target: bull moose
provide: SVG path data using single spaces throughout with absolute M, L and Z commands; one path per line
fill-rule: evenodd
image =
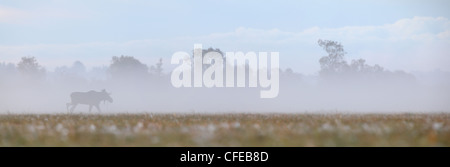
M 104 88 L 101 92 L 93 91 L 93 90 L 86 92 L 74 92 L 70 94 L 71 100 L 71 102 L 66 104 L 67 108 L 68 111 L 71 105 L 70 112 L 74 112 L 73 111 L 78 104 L 82 104 L 89 105 L 89 112 L 91 112 L 93 106 L 95 106 L 100 113 L 101 111 L 99 105 L 101 101 L 107 101 L 111 103 L 113 102 L 113 100 L 110 95 L 110 93 L 107 93 L 105 89 Z

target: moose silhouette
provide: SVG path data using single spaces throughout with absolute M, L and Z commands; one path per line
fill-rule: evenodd
M 86 92 L 74 92 L 70 94 L 71 100 L 71 102 L 66 104 L 67 110 L 69 111 L 69 107 L 71 107 L 70 112 L 73 112 L 76 107 L 78 104 L 82 104 L 89 105 L 89 112 L 91 112 L 93 106 L 95 106 L 100 113 L 101 111 L 99 105 L 101 101 L 107 101 L 111 103 L 113 102 L 113 100 L 110 95 L 110 93 L 107 93 L 105 89 L 104 88 L 101 92 L 93 91 L 93 90 Z

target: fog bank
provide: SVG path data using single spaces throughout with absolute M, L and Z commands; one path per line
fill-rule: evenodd
M 130 56 L 113 57 L 110 66 L 104 67 L 99 67 L 87 70 L 81 62 L 76 62 L 70 67 L 62 66 L 53 71 L 46 71 L 45 67 L 41 67 L 36 59 L 24 57 L 18 64 L 0 64 L 0 113 L 67 113 L 67 103 L 71 102 L 70 93 L 75 92 L 100 91 L 105 89 L 115 101 L 112 103 L 101 101 L 100 106 L 102 113 L 170 112 L 207 113 L 240 112 L 293 112 L 297 113 L 334 112 L 381 112 L 385 113 L 408 112 L 450 112 L 450 73 L 444 71 L 407 73 L 402 71 L 391 71 L 378 65 L 369 65 L 362 59 L 347 62 L 344 57 L 345 53 L 339 43 L 332 41 L 319 41 L 319 45 L 327 52 L 319 61 L 321 68 L 316 75 L 306 75 L 287 69 L 280 70 L 280 81 L 279 93 L 276 98 L 260 99 L 261 87 L 249 88 L 247 83 L 245 88 L 176 88 L 172 86 L 170 79 L 171 71 L 165 71 L 161 60 L 153 65 L 147 65 Z M 74 113 L 89 113 L 88 106 L 79 104 L 75 109 Z M 209 48 L 202 51 L 224 53 L 218 49 Z M 95 107 L 91 113 L 98 113 Z

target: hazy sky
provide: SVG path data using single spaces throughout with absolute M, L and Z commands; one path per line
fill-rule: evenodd
M 379 64 L 391 70 L 428 71 L 439 69 L 450 71 L 450 0 L 364 0 L 281 1 L 277 0 L 259 1 L 223 0 L 189 1 L 115 0 L 1 0 L 0 5 L 0 62 L 18 62 L 22 56 L 35 56 L 41 64 L 52 70 L 56 66 L 69 65 L 78 59 L 89 67 L 109 64 L 111 56 L 128 55 L 136 57 L 149 65 L 154 64 L 159 57 L 163 58 L 167 65 L 172 54 L 177 51 L 192 51 L 194 43 L 202 43 L 204 47 L 216 47 L 226 51 L 280 51 L 280 64 L 282 68 L 290 67 L 299 72 L 312 75 L 319 70 L 318 59 L 325 54 L 317 44 L 318 38 L 341 41 L 348 53 L 347 59 L 365 58 L 368 64 Z

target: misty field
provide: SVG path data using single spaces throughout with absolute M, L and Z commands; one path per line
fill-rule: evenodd
M 109 115 L 91 114 L 6 114 L 0 115 L 0 146 L 450 146 L 450 114 L 314 114 L 152 114 L 113 114 Z

